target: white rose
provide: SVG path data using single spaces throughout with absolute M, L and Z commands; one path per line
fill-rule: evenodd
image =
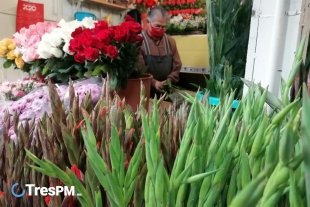
M 61 19 L 58 24 L 58 26 L 62 27 L 66 25 L 68 23 L 63 19 Z
M 95 21 L 90 17 L 85 17 L 82 21 L 82 25 L 87 28 L 90 28 L 91 29 L 95 27 L 95 22 L 97 21 Z
M 51 52 L 56 58 L 61 58 L 63 56 L 63 52 L 59 49 L 57 48 L 53 48 L 52 47 Z
M 41 41 L 38 47 L 37 52 L 37 53 L 40 57 L 40 58 L 44 59 L 48 59 L 52 57 L 52 55 L 51 51 L 52 47 L 49 43 L 50 42 Z
M 64 44 L 66 45 L 63 46 L 63 51 L 68 54 L 72 55 L 75 54 L 69 51 L 69 47 L 70 43 L 68 42 Z
M 55 33 L 51 33 L 50 37 L 51 35 L 51 37 L 49 41 L 49 43 L 52 45 L 50 46 L 56 47 L 60 46 L 62 44 L 62 40 L 59 34 L 61 32 L 57 31 L 59 32 L 56 31 Z
M 64 30 L 63 33 L 63 39 L 65 43 L 69 42 L 72 38 L 71 35 L 72 31 L 68 30 Z

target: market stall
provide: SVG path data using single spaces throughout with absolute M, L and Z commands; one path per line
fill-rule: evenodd
M 15 82 L 2 82 L 0 88 L 4 101 L 0 106 L 0 207 L 106 207 L 177 207 L 181 206 L 214 207 L 227 206 L 231 207 L 306 206 L 310 202 L 309 191 L 309 163 L 310 143 L 309 136 L 310 99 L 305 89 L 291 101 L 287 99 L 289 90 L 293 86 L 296 73 L 307 71 L 302 62 L 302 54 L 307 44 L 304 36 L 294 57 L 293 69 L 288 80 L 281 80 L 281 100 L 261 86 L 246 80 L 241 80 L 250 90 L 234 107 L 240 82 L 244 70 L 252 4 L 232 0 L 227 6 L 217 5 L 222 2 L 207 0 L 208 16 L 208 34 L 197 34 L 197 28 L 172 22 L 170 31 L 177 44 L 183 64 L 179 86 L 186 88 L 192 82 L 203 88 L 199 92 L 181 94 L 184 100 L 179 104 L 166 104 L 163 98 L 149 100 L 152 76 L 141 71 L 137 66 L 141 43 L 143 39 L 140 35 L 143 27 L 131 17 L 126 15 L 121 24 L 110 26 L 107 21 L 85 18 L 81 21 L 39 22 L 14 34 L 12 38 L 6 38 L 0 41 L 0 56 L 5 60 L 4 66 L 27 72 L 32 78 Z M 203 12 L 194 1 L 172 1 L 165 4 L 171 15 L 171 19 L 182 16 L 183 20 L 194 19 Z M 208 76 L 206 87 L 196 77 Z M 152 8 L 156 1 L 139 2 Z M 212 19 L 215 14 L 226 14 L 224 19 Z M 266 104 L 272 108 L 272 114 L 266 110 Z M 218 99 L 215 104 L 209 98 Z M 33 193 L 32 187 L 39 189 Z

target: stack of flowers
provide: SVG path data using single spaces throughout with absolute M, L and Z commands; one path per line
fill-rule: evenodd
M 0 93 L 4 98 L 5 101 L 15 101 L 27 94 L 35 89 L 44 85 L 46 85 L 45 84 L 35 79 L 26 78 L 26 79 L 15 81 L 17 82 L 6 82 L 0 83 Z
M 158 4 L 158 0 L 132 0 L 128 2 L 129 4 L 129 8 L 134 8 L 138 10 L 141 14 L 146 14 L 150 9 L 151 8 L 157 5 Z
M 0 131 L 4 126 L 6 113 L 8 113 L 10 117 L 10 123 L 14 123 L 14 116 L 15 114 L 19 115 L 19 120 L 18 127 L 22 126 L 27 121 L 34 120 L 35 124 L 42 118 L 44 114 L 51 115 L 52 110 L 50 101 L 51 102 L 48 91 L 48 87 L 40 87 L 28 94 L 23 96 L 16 101 L 11 102 L 7 102 L 1 107 L 0 112 Z M 95 103 L 99 101 L 101 91 L 101 87 L 99 84 L 91 83 L 82 83 L 83 84 L 78 84 L 74 85 L 75 92 L 79 99 L 80 104 L 85 100 L 88 93 L 91 93 L 92 102 Z M 69 85 L 57 85 L 56 90 L 62 102 L 67 102 L 68 96 L 67 97 L 68 89 Z M 17 135 L 16 137 L 15 129 L 13 125 L 9 130 L 9 135 L 12 140 L 16 141 Z
M 3 64 L 4 69 L 5 68 L 8 68 L 12 66 L 13 64 L 14 68 L 22 69 L 24 65 L 24 62 L 20 55 L 16 54 L 15 51 L 16 46 L 14 41 L 13 40 L 13 39 L 6 38 L 0 41 L 0 57 L 4 58 L 5 60 Z
M 205 2 L 198 0 L 162 0 L 162 4 L 168 12 L 170 16 L 170 20 L 167 29 L 167 33 L 172 35 L 187 34 L 206 34 L 206 13 L 205 8 Z
M 90 18 L 84 18 L 82 22 L 76 21 L 67 22 L 62 20 L 58 23 L 42 22 L 35 25 L 31 25 L 28 29 L 24 28 L 18 33 L 14 34 L 13 40 L 10 41 L 16 45 L 15 53 L 11 52 L 17 57 L 21 57 L 25 63 L 22 70 L 38 77 L 51 78 L 54 83 L 68 83 L 70 78 L 73 80 L 93 76 L 101 75 L 105 78 L 109 73 L 113 80 L 114 86 L 125 88 L 129 78 L 141 78 L 141 73 L 137 66 L 139 52 L 139 48 L 143 40 L 140 35 L 142 28 L 140 24 L 136 22 L 131 18 L 126 18 L 122 24 L 117 26 L 108 26 L 107 21 L 95 21 Z M 6 54 L 8 45 L 7 43 L 3 49 L 3 55 L 12 56 Z M 15 48 L 13 44 L 10 48 Z

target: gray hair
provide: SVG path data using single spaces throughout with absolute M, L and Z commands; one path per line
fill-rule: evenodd
M 156 6 L 152 8 L 151 8 L 147 16 L 147 20 L 150 22 L 152 22 L 155 16 L 159 15 L 164 18 L 168 21 L 169 19 L 169 15 L 166 9 L 165 9 L 161 6 Z

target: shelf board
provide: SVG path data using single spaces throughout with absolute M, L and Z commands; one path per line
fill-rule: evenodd
M 104 0 L 85 0 L 82 2 L 89 3 L 93 3 L 102 5 L 103 7 L 119 10 L 126 10 L 129 9 L 125 6 L 118 5 L 113 3 L 110 3 Z

